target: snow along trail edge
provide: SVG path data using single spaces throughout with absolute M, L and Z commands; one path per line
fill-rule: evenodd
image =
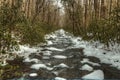
M 120 58 L 117 56 L 120 56 L 119 51 L 117 51 L 119 50 L 120 46 L 115 45 L 110 47 L 112 50 L 113 51 L 109 51 L 105 50 L 103 44 L 102 44 L 98 42 L 88 42 L 81 39 L 83 38 L 79 37 L 75 37 L 71 34 L 67 32 L 66 33 L 63 29 L 59 30 L 45 36 L 47 48 L 46 46 L 45 50 L 47 51 L 43 51 L 44 49 L 45 48 L 37 47 L 33 47 L 31 48 L 27 46 L 20 45 L 20 51 L 17 52 L 22 55 L 26 58 L 28 62 L 33 62 L 35 60 L 35 64 L 34 64 L 30 67 L 33 68 L 35 67 L 36 69 L 45 68 L 51 70 L 53 70 L 53 71 L 50 72 L 57 72 L 55 71 L 54 70 L 56 67 L 54 67 L 55 66 L 62 64 L 64 64 L 63 66 L 67 65 L 66 66 L 65 68 L 72 68 L 72 66 L 68 65 L 63 62 L 64 63 L 60 63 L 59 62 L 61 60 L 58 59 L 62 59 L 62 58 L 66 60 L 66 59 L 71 56 L 66 54 L 68 53 L 64 54 L 61 53 L 68 49 L 77 48 L 84 48 L 84 55 L 88 56 L 92 56 L 96 57 L 100 59 L 102 63 L 105 63 L 110 64 L 115 67 L 119 69 L 120 69 Z M 42 52 L 47 54 L 49 55 L 45 55 L 43 56 L 48 57 L 48 61 L 43 60 L 44 62 L 40 61 L 42 60 L 32 59 L 30 59 L 29 56 L 31 53 L 42 53 Z M 101 70 L 97 72 L 100 72 L 100 75 L 97 76 L 101 79 L 105 78 L 104 77 L 104 73 Z M 55 61 L 59 63 L 57 63 L 55 63 L 54 62 L 54 66 L 52 66 L 53 64 L 49 63 L 49 59 L 52 60 L 52 59 L 57 60 Z M 88 70 L 86 67 L 82 66 L 82 68 Z M 62 72 L 58 70 L 57 73 L 58 74 L 60 73 L 58 72 Z M 118 49 L 114 50 L 115 47 L 116 48 L 118 47 Z M 91 64 L 93 64 L 93 62 L 88 62 Z M 59 67 L 64 68 L 62 65 Z M 95 70 L 93 68 L 93 74 Z M 99 65 L 97 62 L 96 64 L 99 66 Z M 112 58 L 109 57 L 112 55 Z M 91 67 L 86 66 L 89 68 Z M 91 70 L 92 72 L 92 67 Z M 72 52 L 71 54 L 73 54 Z M 37 65 L 38 63 L 38 67 Z M 91 72 L 90 74 L 92 74 Z M 95 47 L 96 46 L 98 47 Z M 114 47 L 114 48 L 113 48 L 112 47 Z M 96 78 L 96 75 L 95 76 Z

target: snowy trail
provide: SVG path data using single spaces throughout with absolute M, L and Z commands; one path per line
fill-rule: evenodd
M 104 78 L 104 72 L 99 68 L 97 67 L 101 67 L 101 62 L 106 63 L 112 64 L 113 66 L 115 65 L 114 60 L 116 60 L 116 59 L 120 61 L 119 57 L 117 57 L 117 55 L 113 57 L 113 62 L 110 63 L 109 56 L 113 54 L 110 54 L 108 53 L 112 53 L 111 52 L 103 50 L 103 48 L 102 50 L 103 44 L 99 44 L 99 42 L 96 42 L 95 44 L 84 41 L 79 37 L 75 37 L 71 34 L 61 29 L 53 33 L 46 35 L 45 37 L 47 44 L 42 48 L 43 47 L 35 48 L 30 48 L 22 47 L 21 51 L 18 52 L 26 54 L 24 62 L 27 64 L 28 63 L 33 62 L 30 67 L 31 69 L 26 75 L 25 73 L 25 77 L 30 78 L 39 78 L 37 77 L 44 78 L 53 78 L 57 80 L 64 80 L 67 78 L 73 78 L 94 79 L 98 79 L 103 80 Z M 96 59 L 92 60 L 94 61 L 89 60 L 91 56 Z M 118 67 L 116 68 L 120 68 L 120 62 L 117 63 Z M 98 46 L 97 48 L 93 47 L 97 45 Z M 96 56 L 98 58 L 95 58 Z M 89 56 L 90 56 L 90 57 L 86 57 Z M 107 55 L 105 54 L 109 54 Z M 100 62 L 99 60 L 100 58 Z

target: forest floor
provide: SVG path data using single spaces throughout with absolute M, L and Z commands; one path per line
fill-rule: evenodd
M 98 48 L 93 47 L 96 45 L 89 46 L 92 44 L 90 43 L 89 45 L 88 42 L 84 41 L 79 37 L 75 37 L 69 33 L 68 33 L 63 30 L 59 30 L 55 32 L 47 35 L 46 34 L 45 38 L 47 42 L 46 44 L 40 45 L 37 47 L 20 46 L 20 51 L 16 51 L 21 55 L 19 56 L 23 56 L 25 58 L 22 60 L 20 59 L 10 60 L 7 62 L 11 65 L 16 65 L 20 67 L 16 70 L 19 72 L 22 72 L 22 77 L 20 76 L 16 76 L 13 74 L 11 74 L 15 72 L 7 71 L 2 74 L 2 75 L 6 76 L 8 74 L 15 80 L 19 78 L 19 80 L 24 79 L 30 80 L 43 79 L 53 79 L 57 80 L 76 79 L 99 79 L 101 80 L 106 79 L 117 79 L 119 80 L 120 78 L 119 74 L 120 74 L 119 66 L 120 62 L 119 56 L 117 54 L 112 56 L 113 52 L 107 50 L 103 50 L 101 46 L 103 45 L 101 43 Z M 5 79 L 5 78 L 6 77 L 2 78 Z

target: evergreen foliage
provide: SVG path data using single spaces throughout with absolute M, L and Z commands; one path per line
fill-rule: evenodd
M 26 13 L 21 10 L 22 3 L 22 0 L 16 0 L 16 4 L 11 5 L 5 2 L 3 2 L 0 8 L 0 52 L 1 54 L 5 53 L 9 53 L 13 50 L 16 49 L 17 51 L 18 47 L 18 44 L 27 44 L 34 45 L 38 44 L 42 42 L 44 42 L 44 35 L 51 32 L 52 31 L 56 29 L 56 28 L 52 26 L 54 25 L 48 25 L 47 23 L 38 21 L 34 21 L 34 25 L 31 21 L 31 19 L 27 18 L 25 14 Z

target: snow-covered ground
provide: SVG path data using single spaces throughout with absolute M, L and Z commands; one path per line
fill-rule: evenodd
M 67 47 L 67 49 L 70 48 L 84 48 L 84 55 L 88 56 L 92 56 L 96 57 L 100 59 L 101 63 L 105 63 L 110 64 L 118 69 L 120 69 L 120 45 L 116 44 L 114 46 L 110 46 L 109 50 L 105 48 L 103 44 L 99 42 L 95 41 L 97 42 L 88 42 L 81 39 L 83 38 L 79 37 L 75 37 L 71 34 L 67 32 L 66 32 L 62 29 L 60 30 L 59 30 L 45 36 L 46 42 L 46 43 L 48 46 L 53 44 L 57 44 L 55 43 L 58 42 L 63 44 L 68 43 L 68 40 L 67 39 L 69 38 L 69 42 L 73 43 L 72 44 L 71 46 Z M 32 61 L 36 63 L 32 65 L 31 68 L 35 69 L 39 70 L 37 69 L 44 68 L 50 70 L 51 70 L 55 67 L 68 67 L 66 68 L 70 67 L 66 65 L 67 64 L 62 63 L 53 67 L 48 67 L 46 64 L 40 63 L 41 62 L 37 59 L 31 59 L 27 57 L 31 54 L 29 53 L 36 53 L 41 52 L 42 48 L 31 47 L 27 46 L 20 45 L 20 50 L 17 52 L 20 53 L 22 55 L 23 55 L 27 58 L 23 61 L 27 62 L 31 62 Z M 80 68 L 80 70 L 84 70 L 93 71 L 93 72 L 89 74 L 82 77 L 82 78 L 87 79 L 100 79 L 100 80 L 104 79 L 104 74 L 102 70 L 95 70 L 90 66 L 86 64 L 84 65 Z M 53 53 L 50 51 L 57 51 L 61 52 L 65 50 L 65 48 L 61 49 L 53 47 L 47 47 L 46 49 L 49 51 L 43 51 L 44 53 L 43 55 L 47 56 L 49 59 L 48 55 L 49 56 Z M 57 55 L 57 54 L 53 56 L 53 58 L 58 59 L 67 59 L 67 56 L 63 55 Z M 95 66 L 101 66 L 97 63 L 90 62 L 88 59 L 82 59 L 84 60 L 80 62 L 83 63 L 87 62 Z M 58 77 L 56 77 L 55 80 L 66 80 L 66 79 Z M 61 39 L 63 36 L 66 40 L 65 42 L 62 42 Z M 30 76 L 37 76 L 37 74 L 35 73 L 31 73 Z M 53 72 L 57 74 L 59 73 L 55 72 Z M 59 39 L 58 37 L 59 35 Z
M 35 73 L 30 73 L 29 76 L 31 77 L 35 77 L 39 74 Z
M 53 68 L 48 67 L 44 64 L 34 64 L 30 67 L 37 70 L 39 70 L 41 68 L 47 69 L 48 70 L 52 70 Z
M 104 78 L 104 76 L 103 71 L 99 70 L 95 70 L 95 71 L 89 74 L 82 77 L 84 79 L 88 79 L 99 80 L 103 80 Z
M 88 42 L 81 39 L 83 38 L 79 37 L 74 37 L 71 33 L 70 35 L 67 31 L 66 33 L 63 29 L 59 30 L 51 34 L 45 36 L 46 41 L 48 42 L 50 41 L 46 39 L 52 38 L 53 39 L 57 38 L 58 32 L 59 34 L 59 35 L 71 38 L 72 42 L 74 45 L 70 47 L 72 48 L 73 47 L 80 48 L 84 48 L 84 55 L 89 56 L 93 56 L 99 58 L 103 64 L 104 63 L 111 64 L 111 66 L 113 66 L 119 69 L 120 69 L 120 45 L 118 44 L 117 43 L 112 46 L 112 45 L 108 48 L 110 49 L 106 48 L 105 47 L 102 43 L 98 42 L 100 41 L 92 42 Z M 56 39 L 56 41 L 60 41 L 58 40 Z M 52 41 L 51 43 L 53 43 Z
M 67 80 L 67 79 L 59 77 L 56 77 L 55 80 Z
M 83 67 L 79 69 L 84 70 L 93 71 L 93 67 L 90 66 L 86 64 L 82 66 Z
M 53 58 L 60 59 L 66 59 L 68 57 L 61 55 L 56 55 L 52 57 L 55 57 Z
M 56 41 L 58 41 L 60 40 L 57 40 L 57 34 L 64 36 L 68 38 L 68 37 L 72 39 L 71 40 L 74 45 L 69 48 L 76 48 L 74 47 L 79 48 L 84 48 L 84 55 L 88 56 L 92 56 L 96 57 L 100 59 L 101 63 L 104 63 L 111 64 L 111 66 L 113 66 L 119 69 L 120 69 L 120 45 L 116 44 L 113 44 L 115 45 L 109 47 L 109 49 L 105 48 L 104 44 L 100 43 L 99 41 L 97 42 L 98 41 L 94 42 L 88 42 L 81 39 L 83 38 L 79 37 L 75 37 L 67 32 L 65 32 L 65 31 L 61 29 L 61 30 L 56 31 L 56 32 L 45 36 L 47 43 L 48 42 L 50 41 L 46 39 L 53 38 L 51 39 L 55 39 L 56 37 Z M 83 78 L 92 79 L 104 79 L 104 75 L 102 71 L 100 70 L 96 70 L 98 71 L 95 71 L 92 73 L 83 77 Z M 92 71 L 93 69 L 93 68 L 87 65 L 84 65 L 81 69 L 85 70 L 84 69 Z M 90 62 L 87 60 L 86 61 L 94 65 L 100 66 L 100 65 L 96 63 Z M 53 44 L 54 44 L 54 42 L 54 41 L 50 43 Z M 83 63 L 85 60 L 84 58 Z
M 89 59 L 85 58 L 80 62 L 83 63 L 88 63 L 94 66 L 100 66 L 100 64 L 89 61 Z

